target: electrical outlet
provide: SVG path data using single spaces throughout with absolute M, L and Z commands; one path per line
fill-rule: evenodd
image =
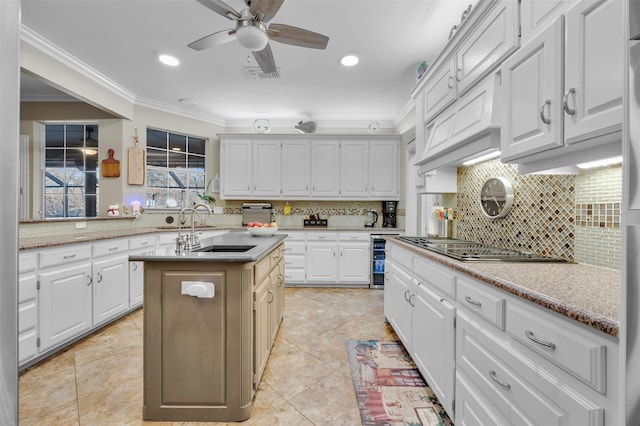
M 86 222 L 82 221 L 83 222 L 76 222 L 75 224 L 75 228 L 78 229 L 85 229 L 86 227 Z
M 223 214 L 223 207 L 221 206 L 214 206 L 213 209 L 213 213 L 216 214 Z

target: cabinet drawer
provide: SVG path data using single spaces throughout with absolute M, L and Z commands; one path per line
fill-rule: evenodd
M 29 272 L 30 271 L 34 271 L 37 267 L 37 253 L 19 253 L 19 265 L 18 269 L 19 273 Z
M 286 243 L 285 241 L 285 246 L 284 251 L 287 256 L 291 254 L 299 254 L 304 255 L 306 250 L 306 243 L 302 241 L 297 241 L 291 242 L 287 241 Z
M 368 242 L 371 238 L 370 234 L 362 232 L 340 232 L 338 238 L 341 241 L 364 241 Z
M 284 231 L 287 233 L 287 237 L 285 241 L 285 245 L 288 241 L 303 241 L 307 238 L 306 237 L 304 232 L 294 232 Z
M 442 267 L 436 263 L 416 256 L 414 260 L 414 271 L 417 275 L 417 279 L 421 282 L 430 285 L 436 289 L 445 293 L 449 296 L 455 298 L 456 275 L 454 274 L 452 270 Z
M 175 244 L 176 239 L 179 233 L 175 232 L 164 232 L 166 233 L 161 233 L 157 235 L 159 245 L 166 245 Z
M 284 274 L 285 280 L 285 282 L 289 283 L 296 282 L 304 282 L 305 280 L 305 270 L 303 269 L 286 269 Z
M 28 273 L 26 274 L 20 274 L 19 278 L 18 289 L 18 302 L 22 303 L 27 301 L 36 299 L 37 295 L 37 277 L 35 273 Z
M 271 259 L 271 266 L 272 268 L 276 266 L 278 262 L 282 259 L 283 255 L 284 248 L 282 244 L 272 251 L 269 255 Z
M 338 233 L 336 232 L 308 232 L 307 235 L 306 239 L 308 240 L 321 241 L 337 241 Z
M 402 266 L 403 267 L 408 270 L 413 270 L 413 259 L 414 257 L 411 251 L 405 249 L 398 246 L 392 246 L 391 254 L 387 253 L 390 258 L 392 262 Z
M 486 327 L 463 313 L 458 314 L 458 333 L 456 361 L 457 368 L 469 378 L 478 389 L 482 389 L 482 394 L 511 425 L 581 425 L 602 426 L 604 422 L 604 409 L 565 384 L 557 385 L 563 381 L 551 371 L 533 363 Z
M 96 257 L 111 255 L 128 251 L 129 245 L 128 240 L 124 239 L 115 239 L 93 244 L 93 256 Z
M 28 302 L 19 304 L 18 307 L 18 333 L 23 333 L 31 329 L 35 329 L 37 322 L 37 304 L 35 300 L 33 300 Z
M 64 249 L 60 249 L 44 251 L 39 253 L 39 267 L 42 268 L 74 262 L 81 260 L 89 259 L 91 255 L 91 251 L 89 246 L 84 246 L 72 245 L 74 246 Z
M 284 265 L 287 270 L 292 269 L 300 269 L 298 268 L 304 269 L 306 265 L 306 260 L 304 256 L 299 256 L 293 255 L 291 256 L 286 256 L 284 260 Z
M 154 248 L 156 241 L 156 237 L 154 233 L 149 235 L 137 237 L 134 237 L 129 240 L 129 250 L 135 250 L 149 248 Z
M 472 280 L 465 277 L 459 276 L 457 282 L 457 294 L 456 298 L 460 304 L 472 312 L 478 315 L 497 327 L 502 331 L 505 327 L 505 308 L 506 300 L 504 296 L 492 291 L 487 285 L 475 280 Z
M 507 308 L 507 332 L 526 347 L 552 362 L 593 388 L 602 393 L 606 393 L 606 345 L 583 335 L 577 327 L 573 328 L 568 323 L 559 326 L 558 320 L 545 319 L 540 312 L 535 312 L 510 304 Z
M 33 329 L 25 333 L 18 334 L 18 345 L 19 363 L 22 363 L 34 357 L 38 354 L 38 348 L 37 343 L 38 335 L 37 330 Z
M 271 259 L 269 255 L 268 255 L 255 264 L 255 280 L 254 284 L 256 285 L 260 284 L 263 279 L 267 276 L 271 268 Z

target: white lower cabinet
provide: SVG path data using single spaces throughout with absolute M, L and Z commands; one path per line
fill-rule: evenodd
M 92 274 L 91 261 L 87 260 L 66 264 L 59 266 L 40 270 L 38 276 L 40 284 L 39 300 L 41 353 L 78 335 L 92 327 Z
M 338 245 L 336 241 L 307 241 L 307 248 L 306 271 L 306 281 L 311 282 L 318 282 L 333 283 L 337 282 L 338 276 L 338 262 L 337 257 Z
M 129 307 L 129 273 L 128 250 L 129 243 L 127 239 L 115 239 L 93 245 L 93 325 L 98 325 L 126 311 Z
M 144 261 L 129 261 L 129 308 L 134 308 L 142 305 L 144 297 Z
M 407 249 L 391 240 L 387 245 L 384 297 L 384 314 L 447 412 L 457 425 L 524 425 L 601 426 L 618 424 L 618 396 L 619 344 L 616 338 L 537 305 Z
M 19 259 L 18 298 L 18 358 L 20 364 L 37 356 L 38 352 L 38 298 L 37 257 L 37 253 L 20 253 Z

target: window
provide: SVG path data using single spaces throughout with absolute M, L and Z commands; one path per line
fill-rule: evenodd
M 64 124 L 45 124 L 44 152 L 45 156 L 43 193 L 44 218 L 96 217 L 98 212 L 98 125 L 94 123 L 66 123 Z
M 146 166 L 147 188 L 147 206 L 154 207 L 174 207 L 179 208 L 191 205 L 199 200 L 195 194 L 205 192 L 206 175 L 205 170 L 206 139 L 172 133 L 148 128 L 147 133 Z

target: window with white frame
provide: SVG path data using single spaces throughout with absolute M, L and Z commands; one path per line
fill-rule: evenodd
M 98 123 L 45 123 L 44 142 L 43 205 L 44 218 L 98 217 Z
M 151 128 L 147 128 L 146 161 L 146 179 L 147 183 L 146 196 L 146 203 L 147 207 L 172 208 L 179 208 L 191 205 L 198 201 L 198 194 L 203 194 L 205 190 L 206 175 L 205 171 L 206 139 Z

